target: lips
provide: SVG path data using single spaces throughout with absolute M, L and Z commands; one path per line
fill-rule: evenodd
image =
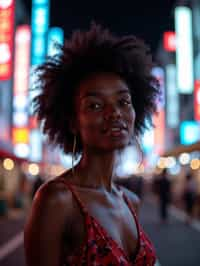
M 128 129 L 125 123 L 123 122 L 113 122 L 109 124 L 110 125 L 103 128 L 103 133 L 115 136 L 120 136 L 123 132 L 128 130 Z

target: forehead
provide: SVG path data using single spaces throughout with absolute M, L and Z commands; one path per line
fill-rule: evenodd
M 129 89 L 127 84 L 126 83 L 121 77 L 116 74 L 108 73 L 97 73 L 99 74 L 94 74 L 85 79 L 81 81 L 78 87 L 78 91 L 77 96 L 81 98 L 83 97 L 90 96 L 99 96 L 107 96 L 122 93 L 129 93 Z

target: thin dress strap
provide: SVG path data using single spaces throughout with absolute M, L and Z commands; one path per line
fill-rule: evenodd
M 134 209 L 131 203 L 130 202 L 130 201 L 124 192 L 123 193 L 123 197 L 125 201 L 132 213 L 135 219 L 136 224 L 138 232 L 140 231 L 140 226 L 139 225 L 138 218 Z
M 122 195 L 124 200 L 128 206 L 131 212 L 132 213 L 135 220 L 138 232 L 139 232 L 140 227 L 136 213 L 131 203 L 130 202 L 129 198 L 126 196 L 125 192 L 121 189 L 120 185 L 116 184 L 117 189 L 120 191 L 122 191 Z
M 123 194 L 122 194 L 124 199 L 130 210 L 133 215 L 136 225 L 138 237 L 136 252 L 136 254 L 139 252 L 141 243 L 141 230 L 137 216 L 135 211 L 129 199 L 124 192 L 123 190 Z
M 80 198 L 73 185 L 74 184 L 72 184 L 65 179 L 63 177 L 61 180 L 65 185 L 71 192 L 78 204 L 81 210 L 84 215 L 88 215 L 87 209 L 86 208 L 82 202 Z

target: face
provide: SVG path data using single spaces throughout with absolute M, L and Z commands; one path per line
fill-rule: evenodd
M 130 140 L 133 135 L 135 118 L 135 112 L 132 104 L 131 97 L 128 86 L 118 75 L 105 73 L 93 75 L 81 82 L 78 88 L 75 101 L 76 115 L 76 128 L 77 132 L 80 136 L 83 146 L 83 150 L 90 149 L 101 151 L 110 151 L 122 148 L 129 144 Z

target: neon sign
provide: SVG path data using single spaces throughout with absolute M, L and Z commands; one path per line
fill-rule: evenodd
M 0 0 L 0 56 L 1 54 L 0 61 L 0 80 L 8 80 L 11 78 L 12 72 L 12 54 L 13 44 L 14 24 L 14 0 Z

